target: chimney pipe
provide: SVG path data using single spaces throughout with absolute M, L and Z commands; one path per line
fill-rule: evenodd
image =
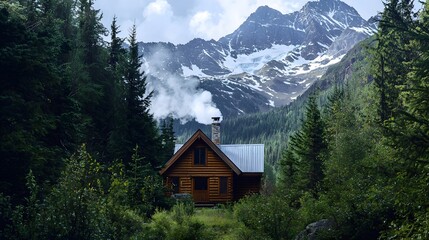
M 216 144 L 216 145 L 220 145 L 220 117 L 212 117 L 213 121 L 212 126 L 212 142 Z

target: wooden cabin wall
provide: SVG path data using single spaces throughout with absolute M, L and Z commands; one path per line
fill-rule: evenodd
M 164 175 L 164 177 L 179 177 L 180 184 L 179 189 L 179 193 L 188 193 L 192 194 L 193 188 L 193 177 L 208 177 L 208 186 L 209 202 L 225 202 L 233 200 L 233 177 L 234 173 L 230 167 L 221 159 L 206 145 L 201 141 L 196 141 L 182 156 L 182 157 L 173 164 Z M 206 147 L 206 166 L 198 166 L 194 165 L 194 147 Z M 228 177 L 227 194 L 219 194 L 219 185 L 220 177 Z
M 233 177 L 228 177 L 227 189 L 227 193 L 225 194 L 220 194 L 220 177 L 210 177 L 209 180 L 209 198 L 211 202 L 225 202 L 232 201 L 233 199 Z
M 182 193 L 187 193 L 192 194 L 192 181 L 191 177 L 179 177 L 179 192 Z

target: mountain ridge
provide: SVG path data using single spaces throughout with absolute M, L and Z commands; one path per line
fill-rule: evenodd
M 218 40 L 206 40 L 199 38 L 194 39 L 185 44 L 157 43 L 140 43 L 140 48 L 144 56 L 148 73 L 159 81 L 168 74 L 173 74 L 186 79 L 192 78 L 197 79 L 200 83 L 199 87 L 212 93 L 213 100 L 224 116 L 234 116 L 254 112 L 265 111 L 273 107 L 284 105 L 292 101 L 303 92 L 326 71 L 327 66 L 337 62 L 357 43 L 371 35 L 375 30 L 375 25 L 362 18 L 354 8 L 339 0 L 308 1 L 299 11 L 288 14 L 284 14 L 267 6 L 261 6 L 246 19 L 234 32 L 223 37 Z

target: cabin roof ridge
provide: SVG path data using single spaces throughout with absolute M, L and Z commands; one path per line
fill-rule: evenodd
M 242 172 L 231 159 L 229 159 L 227 155 L 215 144 L 212 141 L 212 140 L 207 137 L 201 129 L 198 129 L 191 138 L 189 138 L 187 142 L 181 146 L 181 147 L 170 159 L 159 172 L 161 175 L 165 173 L 186 151 L 189 147 L 191 147 L 194 142 L 199 139 L 203 140 L 228 166 L 239 176 Z

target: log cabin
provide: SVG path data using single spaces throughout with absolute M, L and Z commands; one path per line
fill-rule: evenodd
M 166 185 L 170 189 L 172 194 L 186 193 L 191 195 L 195 203 L 223 203 L 235 201 L 250 193 L 256 193 L 260 191 L 262 177 L 264 170 L 264 144 L 242 144 L 224 145 L 220 144 L 220 125 L 219 118 L 215 117 L 212 126 L 212 139 L 208 138 L 201 130 L 197 130 L 189 140 L 184 144 L 176 144 L 174 155 L 164 166 L 160 171 Z

